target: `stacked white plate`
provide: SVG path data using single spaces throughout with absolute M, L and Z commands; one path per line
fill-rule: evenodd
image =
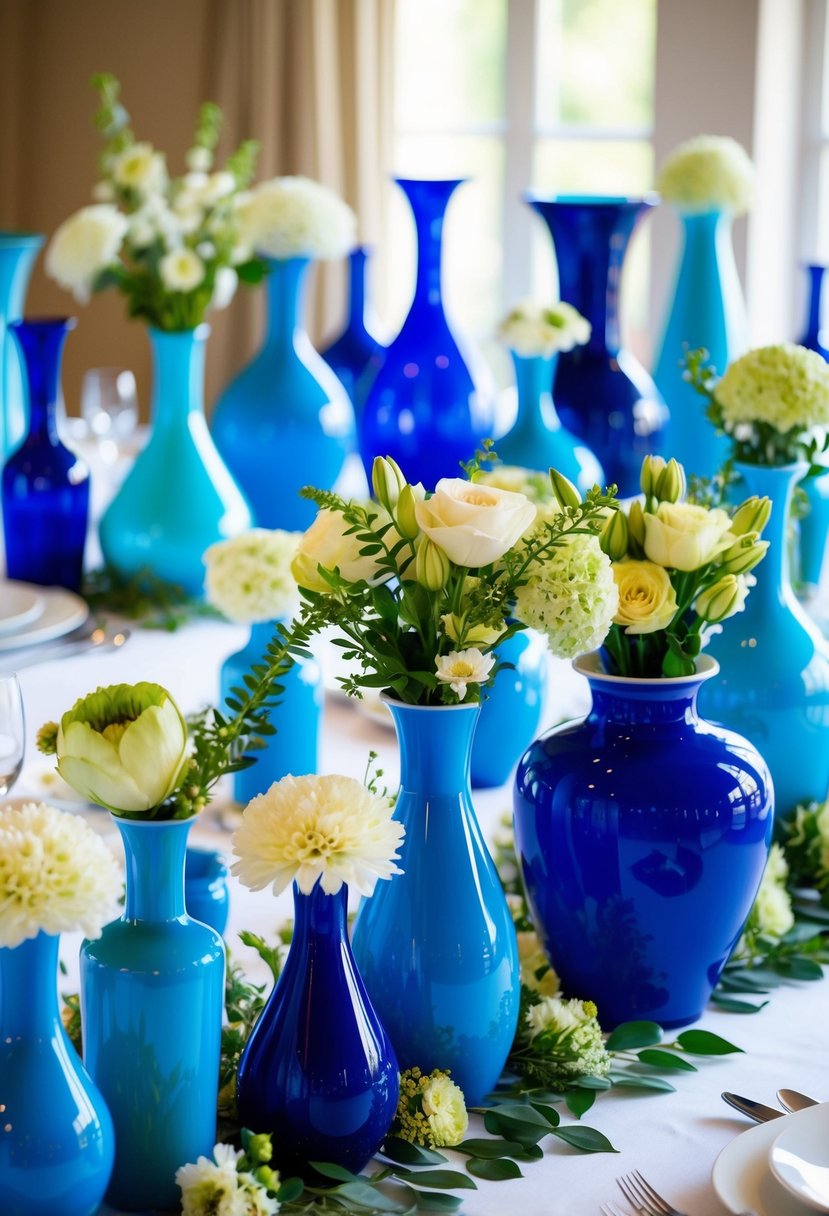
M 756 1212 L 758 1216 L 812 1216 L 816 1212 L 829 1213 L 829 1103 L 823 1103 L 793 1114 L 758 1125 L 736 1137 L 720 1154 L 714 1166 L 713 1185 L 719 1197 L 731 1213 Z
M 0 652 L 11 652 L 3 659 L 2 667 L 13 669 L 13 652 L 21 648 L 26 648 L 61 637 L 81 625 L 87 618 L 88 608 L 84 600 L 74 593 L 58 587 L 44 587 L 20 581 L 0 579 Z

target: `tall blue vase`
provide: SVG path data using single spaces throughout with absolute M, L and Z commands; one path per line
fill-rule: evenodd
M 799 522 L 799 568 L 796 581 L 810 590 L 820 586 L 826 555 L 826 543 L 829 532 L 829 472 L 807 479 L 801 483 L 807 498 L 809 511 Z M 821 324 L 823 283 L 826 267 L 820 264 L 809 264 L 805 267 L 809 277 L 809 287 L 806 328 L 798 343 L 820 355 L 829 362 L 829 350 L 823 343 L 824 331 Z
M 83 943 L 80 961 L 84 1062 L 108 1104 L 113 1119 L 116 1141 L 115 1164 L 107 1199 L 115 1208 L 131 1211 L 177 1208 L 181 1198 L 174 1174 L 180 1165 L 211 1154 L 216 1137 L 216 1107 L 224 985 L 224 949 L 220 935 L 185 912 L 184 877 L 187 836 L 193 820 L 144 821 L 115 818 L 126 853 L 126 899 L 123 917 L 106 926 L 100 939 Z
M 686 351 L 704 347 L 719 376 L 724 373 L 728 365 L 748 348 L 748 322 L 731 239 L 732 216 L 729 212 L 714 210 L 702 213 L 680 213 L 683 230 L 683 246 L 664 332 L 655 361 L 654 379 L 669 408 L 670 416 L 663 442 L 665 453 L 681 461 L 689 474 L 712 478 L 729 456 L 730 444 L 726 436 L 719 435 L 706 417 L 704 400 L 684 377 L 684 356 Z
M 360 417 L 367 393 L 385 357 L 385 347 L 376 335 L 376 321 L 368 303 L 366 283 L 367 262 L 372 250 L 361 246 L 351 251 L 348 258 L 349 270 L 348 303 L 346 321 L 342 332 L 323 349 L 320 353 L 342 382 L 354 407 L 355 417 Z
M 387 349 L 385 359 L 367 395 L 358 430 L 360 451 L 370 484 L 373 459 L 378 455 L 392 455 L 412 483 L 420 481 L 430 490 L 440 478 L 458 476 L 460 462 L 471 458 L 482 439 L 491 436 L 493 421 L 493 391 L 487 370 L 468 348 L 462 350 L 445 313 L 441 287 L 441 261 L 443 222 L 450 197 L 463 180 L 420 180 L 396 178 L 412 209 L 417 235 L 417 271 L 413 302 L 400 331 Z
M 63 1027 L 58 1008 L 57 981 L 59 938 L 42 933 L 12 949 L 0 948 L 0 1105 L 3 1113 L 0 1140 L 0 1210 L 6 1216 L 90 1216 L 97 1212 L 110 1178 L 115 1148 L 112 1121 L 102 1096 L 89 1077 Z
M 517 418 L 511 430 L 497 440 L 495 448 L 499 457 L 504 463 L 548 472 L 551 467 L 562 473 L 577 486 L 583 495 L 596 484 L 604 485 L 604 473 L 598 460 L 585 444 L 561 424 L 551 392 L 558 356 L 523 356 L 512 350 L 517 392 Z
M 389 883 L 379 884 L 372 898 L 361 903 L 353 930 L 354 955 L 373 1004 L 390 1035 L 402 1068 L 449 1069 L 469 1104 L 478 1105 L 495 1086 L 512 1044 L 518 1016 L 519 989 L 517 945 L 513 923 L 500 882 L 478 825 L 470 795 L 470 753 L 478 715 L 478 706 L 417 707 L 388 698 L 400 745 L 401 782 L 395 815 L 406 827 L 400 864 L 404 872 Z
M 8 334 L 7 327 L 10 322 L 21 319 L 29 279 L 44 238 L 37 234 L 0 231 L 0 467 L 25 434 L 27 425 L 27 404 L 26 387 L 18 349 Z
M 590 342 L 560 355 L 552 391 L 562 424 L 585 441 L 599 461 L 609 482 L 617 485 L 620 497 L 638 494 L 642 458 L 663 446 L 668 410 L 651 377 L 629 350 L 622 346 L 619 321 L 619 297 L 623 263 L 628 243 L 638 222 L 656 202 L 656 195 L 637 198 L 574 196 L 526 199 L 548 225 L 555 249 L 561 299 L 577 308 L 591 322 Z
M 44 585 L 60 585 L 75 591 L 81 586 L 89 506 L 90 483 L 88 466 L 77 454 L 63 445 L 58 435 L 56 414 L 59 396 L 59 379 L 62 353 L 66 335 L 75 325 L 74 319 L 59 318 L 11 322 L 8 328 L 19 345 L 25 366 L 29 402 L 27 434 L 7 459 L 2 471 L 2 506 L 7 575 L 11 578 Z
M 205 349 L 210 327 L 201 325 L 192 330 L 169 332 L 150 329 L 154 374 L 150 437 L 100 521 L 100 543 L 105 559 L 121 574 L 131 578 L 147 568 L 156 578 L 179 585 L 193 598 L 202 597 L 205 571 L 202 555 L 211 544 L 235 535 L 251 527 L 251 515 L 247 503 L 213 443 L 204 417 L 203 394 Z
M 721 665 L 720 675 L 706 685 L 699 699 L 702 710 L 710 717 L 749 737 L 768 762 L 774 783 L 778 820 L 790 817 L 798 803 L 825 799 L 829 788 L 829 647 L 793 594 L 788 569 L 787 523 L 794 484 L 804 475 L 805 463 L 779 467 L 736 464 L 748 494 L 769 495 L 774 506 L 763 537 L 771 543 L 764 559 L 753 572 L 757 580 L 748 597 L 744 611 L 726 622 L 723 632 L 713 638 L 708 648 Z
M 399 1094 L 398 1065 L 395 1051 L 373 1007 L 354 962 L 347 931 L 347 889 L 344 885 L 336 895 L 326 895 L 318 883 L 307 896 L 294 887 L 295 920 L 292 942 L 283 971 L 245 1046 L 239 1065 L 237 1081 L 237 1104 L 241 1124 L 254 1131 L 272 1133 L 275 1165 L 284 1173 L 309 1175 L 308 1163 L 315 1160 L 335 1163 L 356 1172 L 367 1163 L 380 1146 L 394 1118 Z
M 303 324 L 305 285 L 310 259 L 298 257 L 268 260 L 269 272 L 266 278 L 267 314 L 265 337 L 257 354 L 225 389 L 216 404 L 211 424 L 216 445 L 250 501 L 256 526 L 302 531 L 314 521 L 316 506 L 298 496 L 305 484 L 331 490 L 337 480 L 349 449 L 354 446 L 353 408 L 341 381 L 313 347 Z
M 289 773 L 301 775 L 317 773 L 323 694 L 322 676 L 319 665 L 314 658 L 296 658 L 290 669 L 280 680 L 283 690 L 271 719 L 277 733 L 264 739 L 265 747 L 250 752 L 255 758 L 255 764 L 233 775 L 233 797 L 237 802 L 245 804 Z M 267 647 L 274 635 L 274 623 L 266 622 L 252 625 L 249 639 L 243 649 L 228 657 L 222 665 L 220 681 L 222 702 L 230 695 L 232 687 L 242 687 L 244 676 L 255 663 L 261 663 Z
M 767 765 L 749 741 L 699 718 L 696 705 L 699 686 L 714 675 L 717 663 L 703 655 L 693 677 L 634 679 L 605 675 L 596 653 L 576 660 L 575 669 L 588 678 L 593 702 L 586 720 L 554 728 L 530 746 L 518 767 L 514 796 L 516 847 L 532 914 L 566 995 L 595 1001 L 603 1028 L 634 1019 L 649 1019 L 671 1028 L 699 1018 L 748 916 L 761 879 L 771 841 L 774 799 Z
M 473 788 L 490 788 L 502 785 L 510 778 L 521 755 L 538 732 L 544 708 L 548 682 L 548 646 L 543 636 L 531 630 L 522 630 L 496 647 L 494 652 L 500 665 L 493 680 L 482 692 L 481 711 L 474 737 L 471 761 L 471 782 Z

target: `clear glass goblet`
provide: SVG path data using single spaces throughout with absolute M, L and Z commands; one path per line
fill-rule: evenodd
M 22 768 L 25 748 L 25 720 L 21 692 L 17 676 L 13 674 L 0 674 L 0 797 L 7 795 L 16 781 Z

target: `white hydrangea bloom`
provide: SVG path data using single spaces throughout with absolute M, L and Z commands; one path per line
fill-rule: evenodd
M 265 255 L 281 259 L 300 256 L 323 259 L 341 258 L 354 245 L 356 237 L 356 218 L 351 208 L 331 190 L 305 177 L 278 177 L 260 184 L 250 191 L 238 205 L 241 245 L 253 248 Z
M 45 264 L 46 273 L 63 287 L 71 292 L 79 303 L 88 303 L 95 278 L 116 261 L 129 225 L 127 218 L 109 203 L 99 203 L 81 209 L 62 223 L 53 235 L 46 253 Z
M 270 621 L 287 616 L 293 610 L 297 597 L 297 587 L 291 568 L 301 534 L 275 529 L 253 528 L 232 538 L 210 546 L 203 555 L 206 569 L 205 588 L 208 602 L 231 620 L 240 623 L 250 623 Z
M 576 346 L 588 343 L 591 333 L 591 325 L 573 306 L 563 301 L 548 305 L 542 305 L 526 299 L 513 308 L 503 319 L 498 330 L 499 335 L 509 348 L 519 355 L 527 357 L 540 356 L 548 357 L 558 352 L 571 350 Z
M 531 567 L 528 582 L 516 591 L 516 616 L 525 624 L 545 634 L 552 653 L 563 658 L 573 658 L 596 648 L 603 642 L 618 609 L 619 595 L 610 560 L 601 548 L 597 537 L 579 535 L 564 538 L 561 544 L 553 549 L 544 563 Z
M 782 343 L 753 349 L 731 364 L 715 387 L 714 394 L 722 409 L 725 426 L 729 431 L 742 424 L 765 423 L 784 435 L 793 430 L 806 432 L 818 427 L 829 427 L 829 365 L 818 353 L 791 343 Z

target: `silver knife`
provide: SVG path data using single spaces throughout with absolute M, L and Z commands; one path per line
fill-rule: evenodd
M 737 1094 L 726 1091 L 721 1096 L 726 1103 L 741 1113 L 746 1115 L 757 1122 L 764 1122 L 784 1116 L 785 1112 Z

